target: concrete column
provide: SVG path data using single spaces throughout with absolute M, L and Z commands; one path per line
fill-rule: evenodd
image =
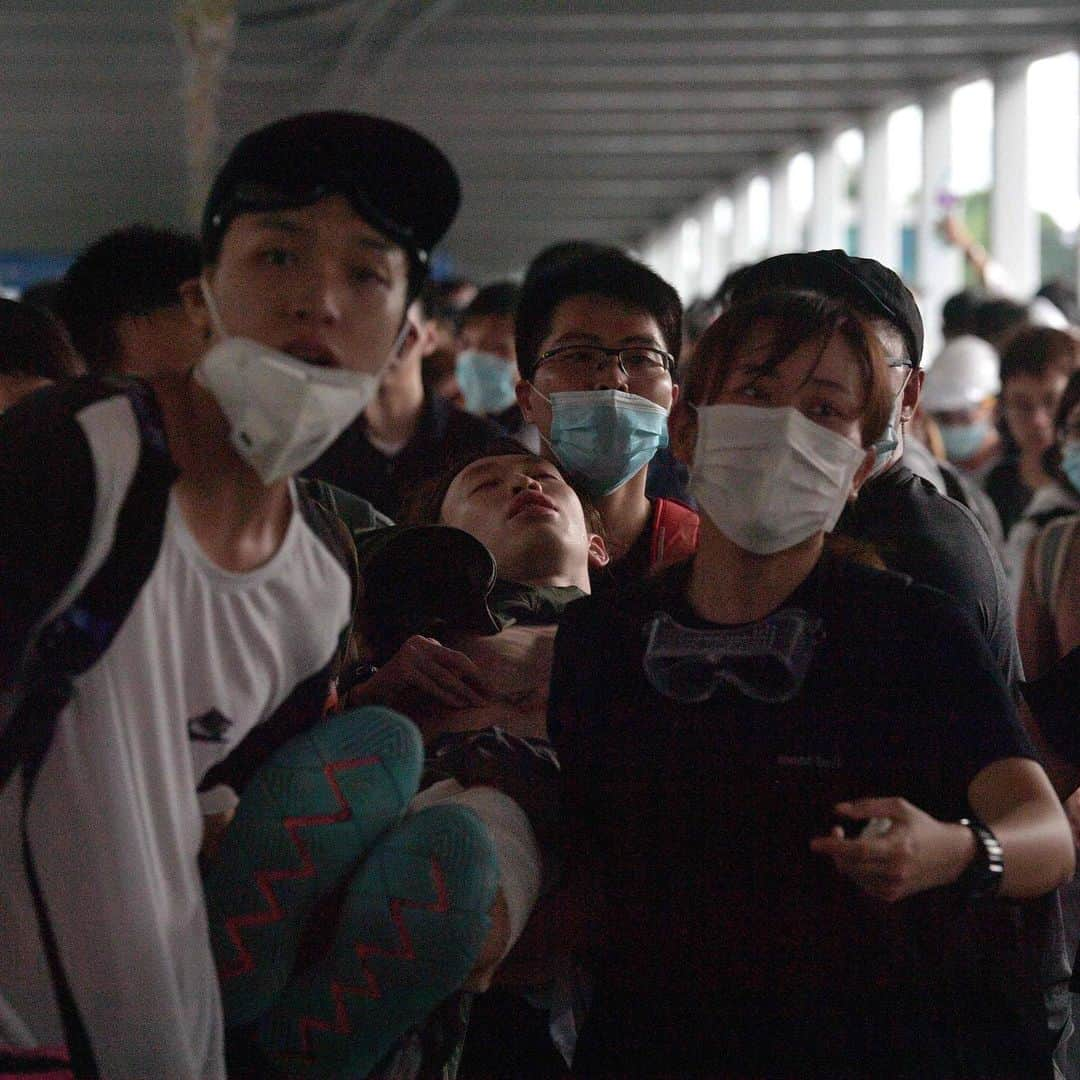
M 770 225 L 768 246 L 770 254 L 775 254 L 795 251 L 800 247 L 792 205 L 789 178 L 790 156 L 778 158 L 770 175 Z
M 728 191 L 715 196 L 711 201 L 711 214 L 716 237 L 716 247 L 718 259 L 718 271 L 717 288 L 734 265 L 733 242 L 733 206 L 732 193 Z M 723 199 L 720 209 L 716 209 L 718 199 Z
M 658 237 L 659 262 L 661 267 L 660 275 L 682 295 L 681 269 L 679 261 L 678 238 L 674 226 L 667 226 Z
M 899 264 L 899 247 L 898 224 L 895 220 L 891 203 L 888 131 L 888 114 L 883 111 L 872 115 L 864 129 L 864 153 L 860 191 L 859 222 L 859 256 L 875 259 L 894 270 Z
M 1030 60 L 1008 63 L 997 70 L 994 80 L 994 183 L 991 195 L 990 224 L 990 248 L 993 258 L 1001 265 L 1019 295 L 1028 297 L 1038 286 L 1040 271 L 1038 221 L 1030 203 L 1029 178 L 1027 102 L 1027 70 Z
M 814 171 L 814 198 L 810 216 L 810 242 L 812 250 L 842 248 L 842 228 L 840 222 L 840 206 L 842 175 L 842 164 L 834 146 L 834 140 L 832 135 L 813 149 Z
M 927 357 L 936 355 L 942 344 L 940 326 L 942 302 L 962 287 L 962 255 L 941 239 L 937 230 L 937 224 L 946 211 L 938 198 L 951 190 L 951 90 L 932 93 L 921 102 L 923 113 L 923 184 L 919 203 L 916 290 L 926 329 L 924 353 Z
M 732 193 L 733 207 L 733 217 L 731 251 L 731 255 L 733 263 L 743 263 L 749 261 L 753 255 L 751 249 L 749 195 L 750 176 L 742 176 L 736 182 Z
M 716 197 L 714 193 L 702 201 L 695 215 L 701 230 L 701 254 L 700 283 L 701 295 L 706 296 L 712 295 L 719 283 L 722 273 L 721 264 L 720 237 L 713 211 L 713 205 Z

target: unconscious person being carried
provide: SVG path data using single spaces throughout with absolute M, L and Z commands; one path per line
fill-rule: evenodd
M 548 683 L 556 625 L 567 605 L 589 592 L 589 569 L 607 560 L 595 510 L 587 509 L 557 467 L 507 440 L 454 466 L 418 498 L 415 519 L 435 522 L 376 532 L 360 551 L 365 601 L 359 618 L 368 653 L 342 697 L 362 711 L 340 715 L 283 746 L 251 781 L 205 881 L 228 1026 L 252 1048 L 251 1066 L 307 1075 L 369 1075 L 396 1047 L 395 1070 L 412 1047 L 401 1039 L 458 989 L 482 990 L 521 933 L 553 869 L 542 853 L 552 848 L 557 820 L 558 768 L 545 738 Z M 394 745 L 378 755 L 388 767 L 367 777 L 355 747 L 358 727 L 370 734 L 381 721 Z M 414 717 L 422 734 L 426 759 L 421 777 L 420 740 L 409 746 L 385 705 Z M 334 784 L 320 779 L 321 763 L 334 771 Z

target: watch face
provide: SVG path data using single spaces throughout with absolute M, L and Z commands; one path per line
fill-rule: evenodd
M 975 857 L 958 882 L 971 900 L 995 895 L 1000 886 L 1004 871 L 1003 850 L 1000 843 L 991 831 L 979 821 L 971 819 L 961 819 L 959 823 L 969 828 L 975 837 L 977 846 Z

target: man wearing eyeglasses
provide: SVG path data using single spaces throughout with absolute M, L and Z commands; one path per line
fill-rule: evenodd
M 559 264 L 526 281 L 516 312 L 516 347 L 521 378 L 516 393 L 524 418 L 538 426 L 544 455 L 573 473 L 601 511 L 612 561 L 610 567 L 594 574 L 593 591 L 638 578 L 650 570 L 690 555 L 696 547 L 698 517 L 691 509 L 669 499 L 650 500 L 645 493 L 648 463 L 667 442 L 667 416 L 679 393 L 671 378 L 681 339 L 682 306 L 674 289 L 647 268 L 617 251 L 604 250 Z

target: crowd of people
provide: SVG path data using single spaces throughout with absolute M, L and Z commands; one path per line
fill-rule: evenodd
M 986 283 L 946 303 L 943 351 L 925 359 L 917 299 L 892 269 L 838 250 L 781 254 L 738 269 L 687 313 L 671 285 L 620 248 L 571 239 L 538 252 L 521 281 L 434 281 L 428 265 L 463 196 L 452 163 L 418 132 L 377 116 L 325 111 L 291 116 L 250 133 L 233 148 L 209 190 L 199 237 L 129 224 L 90 244 L 53 288 L 0 304 L 0 1075 L 117 1078 L 370 1077 L 388 1080 L 658 1076 L 1025 1079 L 1080 1076 L 1070 978 L 1080 936 L 1075 846 L 1080 833 L 1080 333 L 1074 297 L 1052 287 L 1031 303 L 997 291 L 988 258 L 948 223 Z

